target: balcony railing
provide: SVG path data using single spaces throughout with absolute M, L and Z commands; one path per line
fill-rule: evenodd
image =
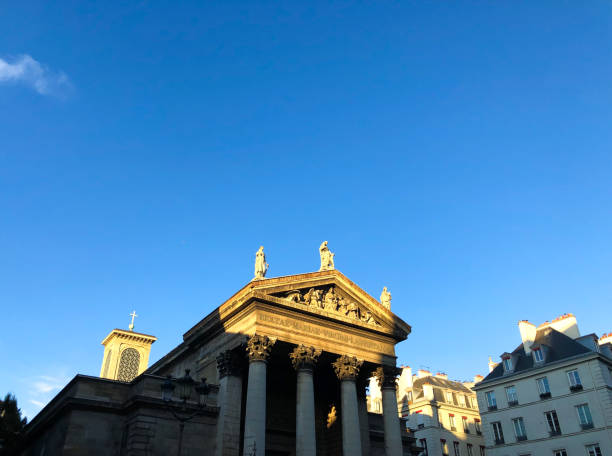
M 586 424 L 581 424 L 582 431 L 583 430 L 592 429 L 594 427 L 593 423 L 584 423 Z
M 492 411 L 497 410 L 497 405 L 489 405 L 488 407 L 488 411 Z
M 527 440 L 527 436 L 525 435 L 521 435 L 523 436 L 517 436 L 517 441 L 523 441 Z
M 583 390 L 583 385 L 579 384 L 571 386 L 570 387 L 570 391 L 573 392 L 577 392 Z
M 551 397 L 551 393 L 549 392 L 545 392 L 547 393 L 542 393 L 538 396 L 540 396 L 540 399 L 547 399 Z

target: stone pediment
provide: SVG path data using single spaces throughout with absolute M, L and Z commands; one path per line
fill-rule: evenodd
M 310 273 L 251 281 L 217 309 L 216 317 L 221 321 L 228 319 L 243 309 L 254 301 L 277 307 L 285 312 L 295 312 L 311 318 L 319 318 L 373 332 L 390 336 L 398 342 L 405 339 L 411 330 L 410 326 L 398 317 L 337 270 L 329 270 Z M 189 338 L 207 326 L 205 319 L 185 334 L 185 338 Z

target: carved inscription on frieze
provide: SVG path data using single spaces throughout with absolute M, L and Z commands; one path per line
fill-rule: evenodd
M 386 353 L 393 355 L 392 347 L 388 347 L 384 344 L 374 342 L 367 339 L 322 327 L 311 325 L 298 320 L 278 316 L 265 313 L 258 314 L 258 320 L 262 322 L 269 323 L 316 336 L 354 346 L 381 353 Z

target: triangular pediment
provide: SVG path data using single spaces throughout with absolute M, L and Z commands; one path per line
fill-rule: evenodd
M 259 296 L 263 294 L 272 302 L 304 312 L 344 322 L 348 324 L 386 333 L 392 333 L 399 339 L 404 340 L 410 332 L 410 326 L 404 322 L 379 302 L 337 270 L 330 270 L 306 274 L 254 281 L 251 286 L 253 291 Z
M 410 326 L 336 269 L 332 270 L 256 280 L 251 281 L 218 307 L 216 311 L 209 315 L 185 334 L 183 339 L 190 339 L 215 324 L 223 324 L 238 315 L 252 303 L 258 302 L 290 312 L 333 321 L 364 330 L 390 336 L 398 342 L 405 339 L 411 330 Z

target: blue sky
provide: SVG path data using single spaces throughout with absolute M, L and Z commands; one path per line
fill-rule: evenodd
M 4 330 L 0 331 L 0 392 L 13 391 L 30 417 L 76 373 L 98 375 L 103 351 L 100 342 L 113 327 L 127 327 L 131 310 L 137 310 L 136 330 L 158 336 L 151 355 L 156 360 L 180 342 L 183 333 L 252 278 L 254 252 L 264 244 L 273 277 L 318 269 L 318 245 L 327 239 L 339 269 L 376 298 L 385 284 L 393 294 L 393 310 L 413 327 L 413 334 L 397 348 L 400 363 L 446 371 L 451 378 L 466 379 L 487 371 L 487 359 L 519 344 L 518 319 L 539 323 L 568 311 L 576 314 L 583 333 L 612 331 L 609 308 L 612 296 L 612 152 L 612 4 L 608 1 L 414 1 L 396 2 L 116 2 L 22 2 L 3 6 L 0 16 L 0 296 Z

